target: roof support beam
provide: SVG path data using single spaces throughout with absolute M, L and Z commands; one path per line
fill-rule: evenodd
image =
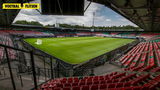
M 155 17 L 156 9 L 152 8 L 154 7 L 154 2 L 155 4 L 154 0 L 149 0 L 150 2 L 150 8 L 152 12 L 151 21 L 152 21 L 151 24 L 151 30 L 154 30 L 154 25 Z

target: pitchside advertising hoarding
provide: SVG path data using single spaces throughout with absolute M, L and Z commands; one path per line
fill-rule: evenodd
M 40 9 L 40 4 L 38 3 L 22 3 L 24 4 L 20 3 L 3 3 L 2 5 L 2 9 Z

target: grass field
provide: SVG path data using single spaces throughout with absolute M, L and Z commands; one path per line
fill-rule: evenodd
M 130 39 L 126 39 L 112 38 L 94 37 L 69 37 L 67 38 L 39 38 L 42 40 L 42 44 L 40 45 L 35 44 L 35 43 L 37 40 L 37 38 L 33 38 L 25 39 L 24 40 L 33 46 L 46 52 L 49 54 L 54 56 L 68 63 L 73 64 L 78 64 L 84 62 L 100 55 L 115 49 L 126 44 L 131 42 L 135 40 Z

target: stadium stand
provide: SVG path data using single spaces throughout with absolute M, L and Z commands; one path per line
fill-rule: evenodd
M 114 36 L 114 35 L 118 35 L 120 33 L 109 33 Z
M 159 54 L 159 41 L 158 43 L 153 41 L 149 41 L 145 42 L 142 42 L 140 43 L 135 47 L 131 50 L 119 60 L 122 64 L 123 67 L 128 67 L 123 70 L 127 71 L 125 70 L 136 71 L 147 71 L 151 70 L 153 72 L 158 71 L 159 59 L 160 55 Z M 145 36 L 143 35 L 151 37 L 152 35 L 152 37 L 156 35 L 157 35 L 159 34 L 155 34 L 147 35 L 149 34 L 144 34 L 141 36 Z M 136 58 L 135 56 L 136 54 Z
M 14 47 L 14 46 L 13 42 L 8 33 L 2 32 L 1 31 L 2 34 L 0 36 L 0 43 L 5 45 Z M 8 50 L 9 58 L 13 60 L 16 59 L 16 52 L 14 50 L 10 49 Z M 4 50 L 1 46 L 0 49 L 0 53 L 1 51 L 0 56 L 1 62 L 3 60 L 4 52 Z
M 154 41 L 160 38 L 154 39 L 150 39 L 158 36 L 155 36 L 160 34 L 158 33 L 148 34 L 144 33 L 146 34 L 140 34 L 142 38 L 143 36 L 148 41 L 144 42 L 141 42 L 137 45 L 134 47 L 120 58 L 119 61 L 122 65 L 124 72 L 114 72 L 110 74 L 99 76 L 92 76 L 76 77 L 60 78 L 52 79 L 45 83 L 39 86 L 39 90 L 146 90 L 153 90 L 157 89 L 158 85 L 160 85 L 160 75 L 155 74 L 143 73 L 144 71 L 146 72 L 150 72 L 154 73 L 160 71 L 160 66 L 159 68 L 160 60 L 159 62 L 160 56 L 160 42 Z M 112 35 L 113 33 L 112 34 L 104 33 L 95 33 L 96 36 L 99 36 Z M 90 35 L 87 33 L 79 33 L 76 35 Z M 126 32 L 125 34 L 121 33 L 120 35 L 126 35 Z M 117 35 L 119 33 L 114 33 L 114 35 Z M 132 36 L 136 34 L 130 34 Z M 132 71 L 136 71 L 137 72 L 132 72 Z M 138 72 L 140 73 L 135 73 Z
M 146 90 L 144 89 L 151 90 L 155 90 L 160 84 L 160 75 L 154 74 L 150 74 L 150 72 L 152 73 L 159 72 L 160 70 L 160 60 L 159 62 L 160 56 L 160 50 L 159 33 L 155 33 L 147 34 L 149 33 L 144 33 L 136 34 L 138 33 L 116 32 L 83 32 L 85 31 L 79 32 L 68 32 L 48 31 L 35 31 L 27 30 L 23 31 L 15 30 L 10 30 L 4 31 L 6 30 L 1 30 L 0 33 L 3 33 L 3 35 L 0 35 L 0 43 L 5 45 L 14 47 L 14 43 L 11 38 L 10 35 L 20 35 L 32 37 L 33 36 L 41 37 L 45 36 L 54 37 L 62 37 L 83 36 L 90 36 L 111 37 L 121 37 L 125 38 L 132 37 L 141 37 L 145 39 L 147 41 L 140 42 L 125 54 L 118 60 L 122 67 L 123 71 L 121 72 L 114 72 L 106 75 L 96 76 L 91 76 L 71 77 L 67 77 L 51 79 L 48 81 L 40 85 L 38 90 Z M 15 51 L 11 49 L 8 49 L 9 58 L 12 59 L 16 59 L 17 55 Z M 0 51 L 0 60 L 2 61 L 4 57 L 4 50 L 1 46 Z M 143 73 L 146 72 L 148 73 Z
M 142 33 L 137 36 L 142 37 L 146 39 L 147 40 L 155 36 L 160 35 L 159 33 Z
M 22 30 L 24 31 L 12 30 L 1 30 L 2 33 L 6 33 L 15 35 L 19 35 L 30 36 L 54 36 L 54 34 L 50 33 L 43 32 L 35 31 L 31 31 L 27 30 L 29 31 L 25 30 L 27 31 Z
M 152 75 L 148 74 L 129 73 L 123 72 L 113 72 L 113 73 L 101 76 L 87 76 L 82 78 L 74 77 L 64 78 L 60 78 L 52 80 L 50 80 L 44 84 L 40 86 L 39 90 L 146 90 L 144 89 L 151 90 L 155 90 L 156 88 L 159 84 L 160 79 L 160 75 L 155 75 L 157 76 L 152 77 Z

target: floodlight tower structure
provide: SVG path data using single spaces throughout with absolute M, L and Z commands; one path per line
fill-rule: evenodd
M 56 19 L 55 27 L 58 28 L 60 27 L 58 22 L 57 21 Z
M 94 26 L 95 22 L 94 23 L 95 19 L 95 12 L 93 12 L 93 15 L 92 26 L 91 32 L 94 32 L 94 28 L 95 30 Z M 92 34 L 93 37 L 93 33 Z
M 95 12 L 93 12 L 93 18 L 92 23 L 92 27 L 94 30 L 95 18 Z

